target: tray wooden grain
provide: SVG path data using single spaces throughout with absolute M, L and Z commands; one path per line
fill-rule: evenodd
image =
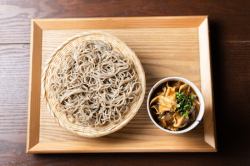
M 76 153 L 121 152 L 216 152 L 215 124 L 212 93 L 211 74 L 209 46 L 208 31 L 208 20 L 206 16 L 188 16 L 186 17 L 139 17 L 107 18 L 67 19 L 36 19 L 32 21 L 31 38 L 31 46 L 29 102 L 28 127 L 27 136 L 27 153 Z M 150 88 L 160 79 L 167 76 L 182 76 L 194 82 L 201 90 L 205 99 L 205 113 L 203 122 L 196 128 L 190 132 L 182 135 L 171 135 L 164 132 L 155 127 L 148 117 L 146 107 L 146 99 L 138 113 L 130 123 L 122 129 L 108 136 L 93 139 L 80 137 L 73 134 L 60 127 L 56 121 L 49 113 L 47 109 L 41 93 L 41 73 L 46 62 L 52 53 L 59 45 L 72 36 L 87 30 L 99 30 L 111 33 L 127 43 L 128 46 L 133 49 L 141 61 L 145 71 L 147 80 L 146 97 Z

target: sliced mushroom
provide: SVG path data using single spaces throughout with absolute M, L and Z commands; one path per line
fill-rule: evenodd
M 173 113 L 171 112 L 167 112 L 165 116 L 164 115 L 164 120 L 165 120 L 168 126 L 172 125 L 171 126 L 174 124 L 173 123 L 173 118 L 174 120 L 173 115 Z
M 165 114 L 161 116 L 161 115 L 158 117 L 161 125 L 165 128 L 171 127 L 173 124 L 173 113 L 169 112 L 166 112 Z
M 159 119 L 161 126 L 163 126 L 165 128 L 168 126 L 165 119 L 165 115 L 160 118 Z
M 184 84 L 180 86 L 179 91 L 180 92 L 182 92 L 187 95 L 190 93 L 190 86 L 186 84 Z
M 156 110 L 156 114 L 159 114 L 159 110 L 157 105 L 154 105 L 150 107 Z
M 174 85 L 174 87 L 178 90 L 182 84 L 180 81 L 177 81 Z
M 188 123 L 189 119 L 185 117 L 180 115 L 180 114 L 176 112 L 173 116 L 174 116 L 174 121 L 173 119 L 174 122 L 173 127 L 177 128 L 181 128 L 185 127 Z

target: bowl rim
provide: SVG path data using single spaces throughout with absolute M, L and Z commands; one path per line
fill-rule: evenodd
M 196 85 L 192 82 L 185 78 L 181 77 L 174 76 L 172 77 L 166 77 L 156 82 L 150 90 L 150 91 L 147 98 L 147 109 L 149 116 L 151 120 L 154 124 L 156 126 L 163 131 L 173 134 L 179 134 L 186 133 L 193 129 L 199 124 L 203 117 L 205 110 L 204 98 L 202 94 Z M 182 130 L 176 131 L 172 131 L 164 128 L 155 121 L 150 110 L 150 106 L 149 105 L 151 97 L 153 93 L 158 87 L 164 83 L 168 82 L 169 81 L 181 81 L 190 85 L 198 97 L 200 104 L 200 109 L 195 121 L 188 127 Z

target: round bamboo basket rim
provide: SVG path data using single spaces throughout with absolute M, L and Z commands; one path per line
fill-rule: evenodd
M 94 138 L 104 136 L 113 133 L 118 130 L 122 128 L 128 124 L 130 120 L 132 120 L 138 111 L 143 102 L 145 94 L 146 88 L 146 83 L 145 74 L 144 70 L 140 61 L 134 52 L 122 41 L 116 37 L 112 35 L 105 32 L 99 31 L 89 31 L 74 36 L 70 38 L 63 43 L 52 53 L 50 58 L 47 64 L 45 65 L 42 76 L 42 89 L 43 95 L 45 99 L 48 110 L 52 116 L 56 119 L 60 126 L 73 133 L 83 137 Z M 63 51 L 69 44 L 73 44 L 77 40 L 84 40 L 82 39 L 89 40 L 103 40 L 104 42 L 108 42 L 117 49 L 124 55 L 131 59 L 134 64 L 136 70 L 141 84 L 141 92 L 138 100 L 130 106 L 129 110 L 130 109 L 118 123 L 111 123 L 105 126 L 97 127 L 83 127 L 69 122 L 66 117 L 65 114 L 55 110 L 51 105 L 47 97 L 45 85 L 46 79 L 46 73 L 49 67 L 50 63 L 52 63 L 54 58 Z

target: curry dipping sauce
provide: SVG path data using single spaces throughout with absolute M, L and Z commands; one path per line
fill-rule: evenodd
M 200 103 L 197 95 L 190 85 L 184 82 L 180 81 L 171 80 L 163 83 L 155 89 L 151 96 L 149 100 L 149 106 L 151 114 L 155 122 L 156 122 L 162 127 L 171 131 L 179 131 L 185 129 L 191 125 L 195 121 L 200 109 Z

